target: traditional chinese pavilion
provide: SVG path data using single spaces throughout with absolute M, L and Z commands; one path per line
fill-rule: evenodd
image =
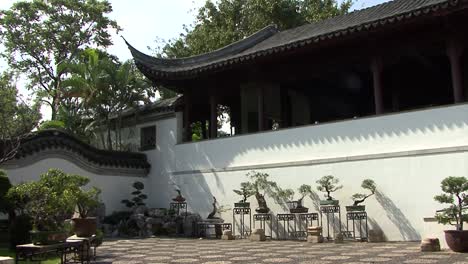
M 462 83 L 468 74 L 467 58 L 463 51 L 467 45 L 468 1 L 460 0 L 396 0 L 377 6 L 319 22 L 279 32 L 275 26 L 268 26 L 249 37 L 213 52 L 187 58 L 175 59 L 161 59 L 146 55 L 129 45 L 138 68 L 157 85 L 162 85 L 184 95 L 184 126 L 187 131 L 192 122 L 198 121 L 210 123 L 209 137 L 216 137 L 217 105 L 229 106 L 232 126 L 238 134 L 327 122 L 427 107 L 464 102 L 466 90 Z M 192 133 L 186 133 L 185 138 L 190 137 Z

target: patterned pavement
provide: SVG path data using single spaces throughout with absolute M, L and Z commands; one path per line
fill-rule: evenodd
M 164 238 L 149 238 L 147 239 L 115 240 L 106 241 L 97 250 L 97 256 L 96 263 L 103 264 L 112 264 L 181 263 L 227 264 L 232 263 L 283 263 L 326 264 L 335 263 L 358 264 L 383 263 L 387 264 L 400 263 L 433 263 L 456 264 L 468 264 L 468 254 L 463 254 L 446 251 L 430 253 L 422 253 L 419 249 L 419 243 L 412 242 L 390 243 L 355 243 L 335 244 L 331 243 L 317 244 L 295 241 L 279 241 L 251 242 L 247 240 L 224 241 L 220 240 Z

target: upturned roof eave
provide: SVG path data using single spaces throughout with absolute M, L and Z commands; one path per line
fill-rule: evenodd
M 160 67 L 160 64 L 150 63 L 153 59 L 168 61 L 184 60 L 185 59 L 166 60 L 152 57 L 140 52 L 127 43 L 138 67 L 145 75 L 154 81 L 173 80 L 181 80 L 191 78 L 199 74 L 210 71 L 219 71 L 225 68 L 249 61 L 253 59 L 267 56 L 307 46 L 312 46 L 327 40 L 337 39 L 355 34 L 405 22 L 409 20 L 429 16 L 434 13 L 452 8 L 457 8 L 463 2 L 465 7 L 468 0 L 427 0 L 417 8 L 412 9 L 402 12 L 382 16 L 378 19 L 364 20 L 363 23 L 345 26 L 336 30 L 327 32 L 301 39 L 289 41 L 268 47 L 267 46 L 258 50 L 247 49 L 242 52 L 216 60 L 211 61 L 204 61 L 201 63 L 189 65 L 185 64 L 169 68 Z M 361 10 L 356 11 L 349 14 L 329 19 L 324 22 L 330 23 L 330 20 L 343 19 L 347 16 L 352 15 L 356 15 L 360 12 L 371 12 L 375 9 L 380 8 L 385 9 L 385 5 L 389 5 L 404 2 L 400 0 L 397 0 Z M 266 41 L 275 34 L 256 43 L 253 47 Z M 207 54 L 195 56 L 201 58 Z M 291 30 L 278 33 L 281 34 L 286 33 Z M 311 27 L 315 24 L 306 25 Z

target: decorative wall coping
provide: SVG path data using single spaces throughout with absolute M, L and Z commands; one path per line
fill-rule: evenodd
M 215 168 L 196 170 L 175 171 L 170 173 L 174 175 L 197 174 L 204 173 L 233 172 L 231 171 L 245 171 L 267 169 L 280 168 L 293 167 L 310 166 L 324 164 L 360 161 L 382 159 L 396 158 L 412 156 L 432 155 L 462 152 L 468 152 L 468 146 L 458 146 L 456 147 L 450 147 L 404 151 L 384 153 L 361 155 L 348 156 L 329 158 L 306 160 L 302 161 L 282 162 L 258 164 L 241 166 L 236 166 L 221 168 Z
M 54 129 L 34 133 L 22 140 L 18 151 L 14 158 L 1 166 L 7 169 L 18 168 L 24 167 L 45 159 L 52 158 L 59 158 L 67 160 L 86 170 L 97 174 L 129 176 L 146 176 L 149 172 L 151 165 L 148 163 L 146 155 L 142 153 L 136 153 L 116 151 L 101 150 L 81 141 L 68 133 Z

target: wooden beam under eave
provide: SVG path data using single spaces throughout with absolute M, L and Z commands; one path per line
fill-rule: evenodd
M 371 69 L 373 77 L 374 100 L 375 108 L 375 113 L 378 114 L 383 114 L 384 112 L 383 90 L 383 61 L 381 57 L 382 56 L 374 56 L 371 60 Z
M 216 138 L 217 136 L 217 113 L 218 99 L 216 95 L 212 94 L 210 96 L 210 120 L 209 124 L 210 128 L 210 138 Z
M 449 59 L 451 70 L 452 85 L 454 101 L 456 103 L 460 103 L 465 100 L 464 95 L 463 83 L 462 60 L 463 50 L 463 46 L 462 42 L 458 39 L 454 37 L 449 37 L 447 41 L 447 55 Z

